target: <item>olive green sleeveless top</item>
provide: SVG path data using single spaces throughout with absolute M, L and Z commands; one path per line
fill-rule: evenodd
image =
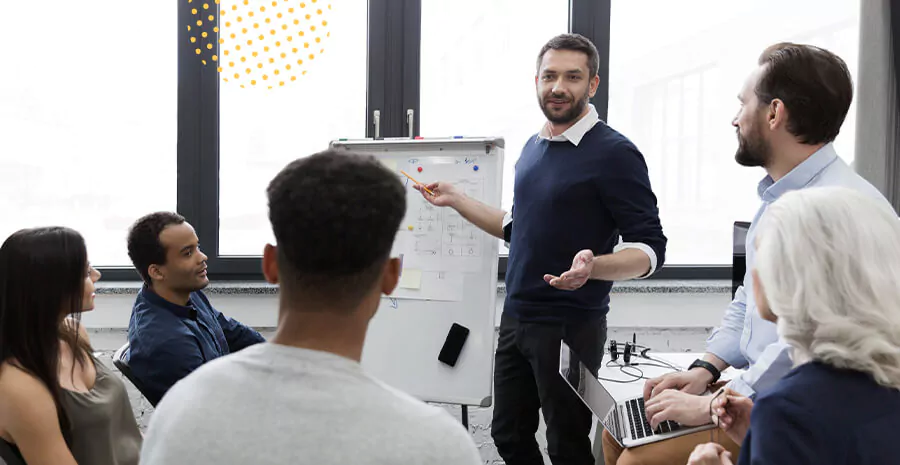
M 71 451 L 78 465 L 138 465 L 142 439 L 142 435 L 136 423 L 124 382 L 101 362 L 92 357 L 96 370 L 96 378 L 93 388 L 87 392 L 76 392 L 63 389 L 61 397 L 62 403 L 71 423 Z

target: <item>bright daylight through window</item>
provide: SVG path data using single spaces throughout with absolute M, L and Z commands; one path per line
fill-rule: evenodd
M 505 141 L 502 206 L 506 211 L 511 207 L 513 198 L 514 166 L 528 137 L 537 133 L 545 120 L 537 101 L 535 86 L 536 60 L 541 47 L 552 37 L 568 31 L 569 2 L 565 0 L 494 0 L 487 2 L 468 0 L 449 2 L 442 0 L 422 0 L 421 89 L 421 134 L 426 137 L 471 136 L 503 137 Z M 501 254 L 509 251 L 501 242 Z
M 267 217 L 266 188 L 270 180 L 290 161 L 328 148 L 329 142 L 340 138 L 360 138 L 365 137 L 367 16 L 367 1 L 361 0 L 309 3 L 302 7 L 283 4 L 261 11 L 252 9 L 235 0 L 221 2 L 225 14 L 220 19 L 224 41 L 220 46 L 222 72 L 220 92 L 220 204 L 219 249 L 222 256 L 260 256 L 266 242 L 274 242 Z
M 668 238 L 667 265 L 731 265 L 733 222 L 751 220 L 760 204 L 755 188 L 764 171 L 739 166 L 733 159 L 738 140 L 731 122 L 740 105 L 736 97 L 747 75 L 755 68 L 758 56 L 767 46 L 780 41 L 807 43 L 829 49 L 844 59 L 855 78 L 857 68 L 860 0 L 810 0 L 735 2 L 700 0 L 689 3 L 654 0 L 612 1 L 609 124 L 633 140 L 647 159 L 652 185 L 658 197 L 663 227 Z M 850 164 L 854 158 L 855 109 L 853 105 L 835 144 L 838 154 Z
M 137 217 L 155 210 L 176 210 L 177 76 L 177 8 L 148 8 L 146 4 L 105 0 L 86 2 L 51 0 L 37 5 L 33 2 L 5 2 L 0 21 L 0 39 L 4 52 L 5 71 L 0 74 L 0 218 L 0 237 L 5 238 L 20 228 L 55 225 L 73 227 L 85 237 L 91 262 L 98 266 L 130 266 L 125 240 L 128 228 Z M 46 11 L 32 22 L 21 20 Z

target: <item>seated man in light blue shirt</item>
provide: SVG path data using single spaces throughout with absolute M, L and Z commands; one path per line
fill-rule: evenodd
M 790 44 L 777 44 L 766 49 L 760 57 L 758 67 L 748 78 L 739 96 L 741 107 L 732 124 L 737 128 L 739 144 L 735 157 L 742 166 L 763 167 L 767 174 L 759 184 L 758 191 L 762 204 L 754 218 L 746 239 L 746 268 L 752 270 L 755 256 L 754 243 L 756 225 L 765 214 L 768 205 L 787 192 L 814 186 L 844 186 L 878 199 L 890 208 L 889 204 L 880 192 L 851 169 L 835 152 L 832 141 L 836 138 L 850 106 L 853 91 L 851 77 L 845 63 L 832 53 L 813 46 Z M 772 386 L 793 367 L 788 346 L 778 338 L 775 324 L 763 319 L 758 313 L 752 293 L 752 274 L 746 272 L 743 283 L 725 314 L 721 326 L 713 331 L 707 342 L 707 352 L 684 372 L 673 373 L 647 381 L 644 391 L 647 418 L 654 429 L 663 421 L 670 420 L 686 425 L 701 425 L 710 422 L 709 408 L 711 397 L 702 394 L 712 387 L 715 391 L 720 372 L 730 366 L 747 369 L 729 382 L 726 387 L 746 396 L 752 396 Z M 686 463 L 696 444 L 709 442 L 710 433 L 705 431 L 622 451 L 609 434 L 604 434 L 604 457 L 607 465 L 620 464 Z M 721 444 L 736 457 L 739 446 L 720 433 Z

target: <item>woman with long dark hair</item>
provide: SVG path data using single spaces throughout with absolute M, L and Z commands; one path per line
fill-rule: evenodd
M 15 447 L 29 465 L 136 465 L 138 461 L 142 437 L 137 427 L 123 382 L 94 357 L 87 334 L 80 322 L 80 313 L 94 309 L 94 285 L 101 275 L 89 265 L 84 239 L 78 232 L 61 226 L 22 230 L 14 233 L 0 247 L 0 384 L 0 438 Z

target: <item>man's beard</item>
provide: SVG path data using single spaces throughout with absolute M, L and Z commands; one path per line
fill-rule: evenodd
M 554 124 L 566 124 L 575 121 L 580 117 L 587 105 L 589 94 L 589 88 L 582 97 L 576 101 L 571 106 L 569 110 L 560 115 L 555 115 L 548 110 L 548 105 L 547 100 L 555 98 L 568 98 L 564 95 L 558 94 L 550 94 L 544 97 L 540 98 L 539 103 L 544 114 L 548 121 Z
M 751 134 L 745 138 L 737 131 L 739 146 L 735 154 L 735 159 L 740 165 L 748 167 L 763 167 L 767 166 L 771 158 L 771 145 L 758 134 L 758 131 L 751 131 Z

